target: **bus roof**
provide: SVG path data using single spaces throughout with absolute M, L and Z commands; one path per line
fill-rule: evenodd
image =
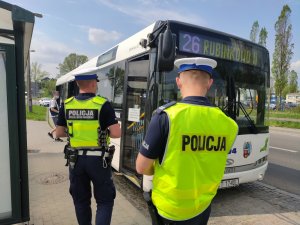
M 144 29 L 123 41 L 118 44 L 107 51 L 95 57 L 71 71 L 57 79 L 56 86 L 69 82 L 74 80 L 74 75 L 75 75 L 77 71 L 91 67 L 99 67 L 99 70 L 100 69 L 105 66 L 112 64 L 133 56 L 140 54 L 149 50 L 149 47 L 145 48 L 144 48 L 139 44 L 141 39 L 147 39 L 147 35 L 152 32 L 157 22 L 150 25 Z M 100 63 L 97 63 L 100 58 L 101 60 L 101 56 L 106 57 L 109 55 L 110 51 L 114 51 L 112 50 L 116 49 L 116 53 L 114 58 L 113 58 L 106 63 L 102 64 L 104 65 L 96 66 Z
M 74 80 L 74 76 L 78 70 L 84 69 L 92 67 L 96 67 L 96 63 L 97 63 L 98 56 L 96 57 L 95 57 L 71 71 L 57 79 L 56 86 L 60 85 L 64 83 L 70 82 L 70 81 Z
M 142 30 L 126 39 L 118 44 L 114 46 L 105 52 L 95 57 L 73 70 L 64 75 L 57 80 L 56 85 L 57 86 L 74 80 L 74 75 L 78 70 L 85 69 L 91 67 L 96 67 L 101 68 L 134 56 L 141 54 L 148 51 L 149 47 L 144 48 L 140 44 L 141 39 L 148 39 L 148 34 L 153 32 L 155 28 L 165 21 L 158 20 Z M 222 36 L 230 37 L 243 42 L 247 42 L 248 44 L 256 46 L 267 51 L 265 47 L 257 44 L 248 40 L 233 35 L 203 27 L 197 25 L 185 23 L 179 21 L 169 20 L 169 23 L 192 27 L 216 34 Z

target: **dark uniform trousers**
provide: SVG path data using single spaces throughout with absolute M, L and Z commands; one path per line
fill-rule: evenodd
M 72 196 L 74 202 L 77 220 L 80 225 L 91 225 L 92 214 L 91 205 L 91 181 L 93 184 L 94 197 L 97 203 L 96 220 L 96 225 L 109 225 L 111 221 L 112 213 L 116 192 L 114 184 L 112 178 L 112 173 L 110 165 L 106 168 L 103 167 L 103 159 L 99 156 L 93 156 L 79 155 L 77 161 L 77 162 L 73 170 L 70 170 L 70 193 Z
M 207 225 L 211 211 L 211 204 L 209 207 L 200 214 L 193 218 L 188 220 L 182 221 L 172 221 L 162 218 L 164 225 Z

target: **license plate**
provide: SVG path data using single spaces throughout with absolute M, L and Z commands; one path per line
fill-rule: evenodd
M 220 185 L 219 188 L 227 188 L 239 186 L 239 179 L 237 178 L 234 179 L 222 180 Z
M 235 167 L 226 167 L 225 170 L 225 174 L 232 173 L 236 172 L 235 171 Z

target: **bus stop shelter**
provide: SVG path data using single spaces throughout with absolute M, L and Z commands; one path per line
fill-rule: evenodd
M 35 17 L 33 13 L 15 5 L 4 2 L 0 0 L 0 100 L 1 104 L 0 119 L 0 141 L 1 145 L 0 150 L 0 224 L 14 224 L 29 221 L 29 199 L 28 170 L 27 151 L 26 128 L 25 92 L 24 77 L 25 69 L 27 65 Z

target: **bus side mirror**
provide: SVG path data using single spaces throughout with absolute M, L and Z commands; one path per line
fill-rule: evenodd
M 159 36 L 157 61 L 158 63 L 158 70 L 161 71 L 169 71 L 173 70 L 176 51 L 176 35 L 172 34 L 171 30 L 167 27 L 167 28 L 163 34 L 162 32 Z

